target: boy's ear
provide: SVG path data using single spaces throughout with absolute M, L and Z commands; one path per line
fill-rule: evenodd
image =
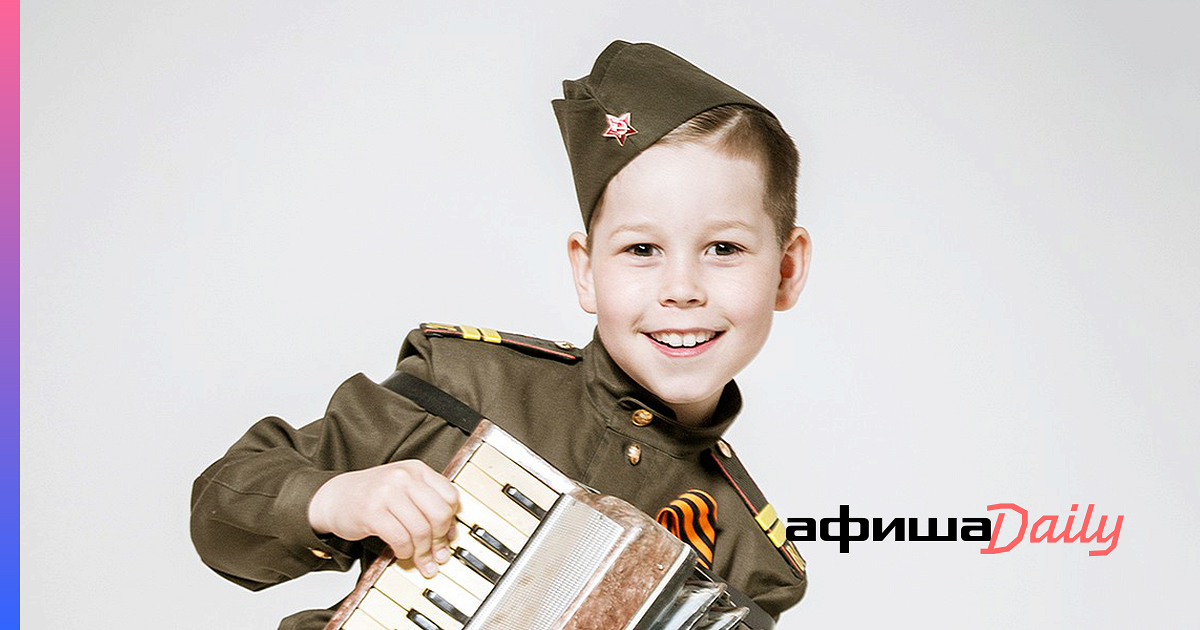
M 588 313 L 596 315 L 596 303 L 591 261 L 587 245 L 586 236 L 579 232 L 574 232 L 569 236 L 567 245 L 574 283 L 581 308 Z
M 805 284 L 811 257 L 811 242 L 810 237 L 806 229 L 802 227 L 794 227 L 784 245 L 780 266 L 780 281 L 777 291 L 775 309 L 779 311 L 788 310 L 795 305 Z

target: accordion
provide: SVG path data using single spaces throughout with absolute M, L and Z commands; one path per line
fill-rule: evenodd
M 452 556 L 433 578 L 425 579 L 409 561 L 397 559 L 387 550 L 363 573 L 354 591 L 344 600 L 324 630 L 728 630 L 746 617 L 749 608 L 737 605 L 725 585 L 697 567 L 695 551 L 635 507 L 618 498 L 602 495 L 568 478 L 513 437 L 487 420 L 482 419 L 444 471 L 461 496 Z

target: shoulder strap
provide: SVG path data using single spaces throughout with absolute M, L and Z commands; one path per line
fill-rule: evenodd
M 582 349 L 567 341 L 553 341 L 525 335 L 500 331 L 494 329 L 464 325 L 453 325 L 427 322 L 420 325 L 420 329 L 426 337 L 445 337 L 496 344 L 516 349 L 530 355 L 556 359 L 567 364 L 576 363 L 583 358 Z
M 439 388 L 418 377 L 408 373 L 397 371 L 379 384 L 394 392 L 411 400 L 432 414 L 440 417 L 466 434 L 470 435 L 484 417 L 467 405 Z
M 763 531 L 770 542 L 780 553 L 798 578 L 806 581 L 806 562 L 785 535 L 785 525 L 778 516 L 774 507 L 769 503 L 727 443 L 723 440 L 719 440 L 708 452 L 712 459 L 740 496 L 756 522 Z

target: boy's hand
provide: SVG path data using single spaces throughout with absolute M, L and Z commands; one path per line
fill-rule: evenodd
M 437 565 L 446 561 L 450 556 L 449 544 L 455 536 L 454 517 L 459 507 L 457 491 L 449 481 L 421 461 L 405 460 L 358 471 L 344 473 L 330 479 L 319 488 L 309 504 L 308 519 L 314 531 L 319 534 L 332 534 L 347 540 L 359 540 L 372 535 L 377 536 L 386 542 L 400 559 L 411 558 L 419 571 L 427 578 L 437 574 Z

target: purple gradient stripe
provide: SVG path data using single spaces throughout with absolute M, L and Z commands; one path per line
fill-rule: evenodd
M 20 533 L 19 528 L 19 426 L 20 419 L 19 376 L 19 223 L 19 128 L 20 8 L 18 0 L 0 0 L 0 239 L 4 240 L 0 251 L 3 261 L 0 271 L 1 329 L 3 333 L 0 350 L 0 380 L 3 384 L 0 398 L 3 410 L 0 416 L 0 550 L 0 627 L 19 628 Z

